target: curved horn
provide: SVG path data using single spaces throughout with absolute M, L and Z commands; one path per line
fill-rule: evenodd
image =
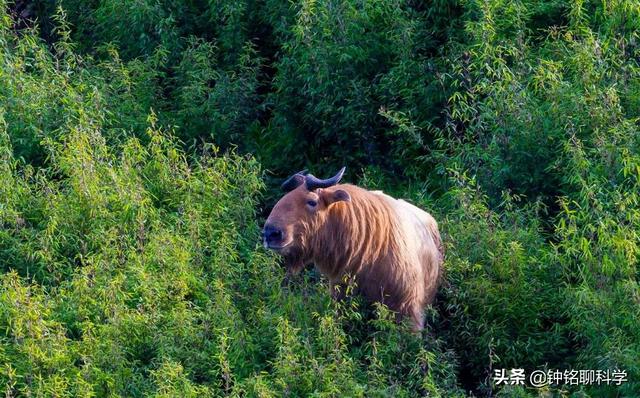
M 282 183 L 281 188 L 283 191 L 287 192 L 291 191 L 299 186 L 305 182 L 305 175 L 309 172 L 305 169 L 299 172 L 298 172 L 291 176 L 285 181 Z
M 319 179 L 311 174 L 308 174 L 305 179 L 306 186 L 309 191 L 312 191 L 318 188 L 326 188 L 337 184 L 341 179 L 347 167 L 342 167 L 336 175 L 328 179 Z

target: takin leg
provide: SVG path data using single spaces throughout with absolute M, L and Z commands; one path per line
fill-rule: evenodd
M 424 308 L 420 305 L 414 305 L 411 309 L 409 314 L 412 325 L 412 330 L 414 333 L 418 333 L 423 330 L 424 326 Z
M 401 323 L 405 320 L 407 320 L 411 327 L 412 332 L 419 333 L 424 327 L 424 306 L 417 303 L 409 303 L 396 313 L 396 319 L 397 323 Z

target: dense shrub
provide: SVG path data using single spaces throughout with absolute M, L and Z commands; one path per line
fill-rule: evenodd
M 464 372 L 470 372 L 469 376 L 486 384 L 486 390 L 489 394 L 494 369 L 515 368 L 535 369 L 544 364 L 553 364 L 552 368 L 565 367 L 572 361 L 568 332 L 562 327 L 568 315 L 558 310 L 564 306 L 562 273 L 549 258 L 548 249 L 536 218 L 536 208 L 516 209 L 513 197 L 505 197 L 499 212 L 487 208 L 486 200 L 472 181 L 468 181 L 464 175 L 454 174 L 458 186 L 449 192 L 447 200 L 452 206 L 448 210 L 444 225 L 447 241 L 447 285 L 443 288 L 444 332 L 460 354 Z
M 0 2 L 0 383 L 6 396 L 465 396 L 640 396 L 640 288 L 638 284 L 640 160 L 639 6 L 636 0 L 396 1 L 181 1 L 177 0 Z M 312 271 L 285 283 L 277 259 L 258 246 L 258 224 L 277 194 L 278 177 L 307 166 L 319 175 L 346 164 L 350 181 L 407 198 L 433 213 L 439 221 L 446 246 L 446 275 L 435 307 L 429 309 L 424 336 L 411 335 L 394 323 L 387 308 L 366 306 L 356 298 L 338 304 L 329 299 L 322 278 Z M 495 369 L 625 369 L 630 380 L 621 386 L 496 387 L 491 381 Z
M 2 186 L 11 188 L 3 191 L 0 307 L 2 371 L 0 381 L 8 395 L 97 396 L 111 395 L 138 396 L 153 394 L 172 396 L 226 395 L 275 396 L 288 395 L 413 396 L 421 390 L 442 394 L 456 389 L 452 365 L 436 358 L 448 358 L 441 346 L 422 347 L 418 338 L 398 329 L 391 316 L 377 318 L 366 333 L 346 335 L 343 324 L 355 316 L 356 331 L 367 327 L 352 311 L 340 311 L 330 301 L 325 287 L 302 281 L 300 290 L 281 290 L 282 271 L 272 257 L 256 247 L 257 227 L 254 214 L 256 195 L 262 186 L 257 162 L 232 154 L 220 156 L 210 147 L 190 165 L 168 135 L 156 127 L 152 114 L 146 146 L 136 138 L 126 140 L 117 154 L 107 146 L 99 130 L 81 120 L 58 141 L 50 141 L 50 167 L 34 174 L 29 166 L 12 159 L 6 131 L 2 130 L 3 155 Z
M 122 77 L 141 62 L 121 62 L 115 49 L 109 49 L 112 59 L 98 62 L 61 51 L 51 54 L 29 30 L 16 37 L 6 26 L 2 32 L 4 71 L 12 77 L 4 82 L 0 148 L 0 195 L 0 268 L 0 385 L 7 396 L 225 396 L 343 396 L 413 396 L 427 391 L 444 396 L 457 391 L 452 354 L 435 341 L 423 346 L 420 339 L 399 328 L 383 308 L 381 317 L 360 318 L 356 302 L 344 309 L 329 299 L 326 286 L 310 279 L 282 289 L 283 270 L 259 245 L 255 212 L 262 185 L 260 165 L 252 157 L 221 153 L 210 144 L 187 156 L 170 130 L 162 129 L 154 112 L 148 113 L 145 132 L 119 131 L 110 124 L 120 119 L 110 113 L 130 98 L 128 90 L 120 90 L 117 72 L 107 84 L 105 71 L 119 71 Z M 42 126 L 28 141 L 21 140 L 22 125 Z M 32 53 L 39 54 L 40 67 L 30 67 Z M 42 94 L 39 90 L 53 78 L 52 89 Z

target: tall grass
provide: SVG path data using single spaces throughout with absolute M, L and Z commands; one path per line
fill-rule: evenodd
M 83 2 L 63 0 L 35 5 L 0 1 L 0 385 L 6 396 L 363 396 L 554 396 L 631 397 L 640 395 L 640 288 L 638 284 L 640 162 L 638 36 L 640 8 L 635 1 L 373 1 L 129 1 Z M 310 165 L 318 175 L 339 165 L 349 166 L 349 180 L 405 198 L 433 213 L 439 221 L 446 248 L 445 277 L 434 307 L 428 309 L 425 334 L 416 337 L 395 323 L 387 308 L 367 305 L 356 297 L 340 303 L 330 300 L 323 278 L 310 268 L 298 279 L 286 281 L 277 257 L 259 247 L 260 218 L 274 201 L 280 176 Z M 491 381 L 495 369 L 626 369 L 629 381 L 620 386 L 497 386 Z

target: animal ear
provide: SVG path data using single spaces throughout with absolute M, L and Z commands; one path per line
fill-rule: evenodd
M 332 192 L 327 192 L 325 195 L 325 199 L 327 203 L 327 205 L 330 205 L 334 203 L 342 201 L 349 202 L 351 201 L 351 197 L 349 193 L 347 191 L 340 189 L 338 189 Z

